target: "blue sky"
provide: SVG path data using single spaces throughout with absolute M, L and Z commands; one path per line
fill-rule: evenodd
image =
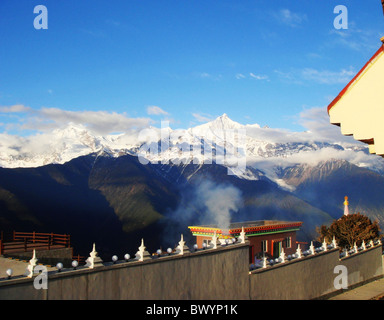
M 384 18 L 379 0 L 149 0 L 80 1 L 65 0 L 0 0 L 0 132 L 23 135 L 45 129 L 47 124 L 59 125 L 67 121 L 83 122 L 115 119 L 119 124 L 123 118 L 141 124 L 150 123 L 157 126 L 162 119 L 169 119 L 172 128 L 186 128 L 227 113 L 230 118 L 241 123 L 256 123 L 273 127 L 300 131 L 305 129 L 300 124 L 300 112 L 315 107 L 326 107 L 380 46 L 380 37 L 384 36 Z M 32 24 L 36 16 L 32 11 L 36 5 L 45 5 L 48 11 L 48 30 L 36 30 Z M 345 5 L 348 10 L 348 30 L 335 30 L 333 23 L 337 15 L 333 12 L 336 5 Z

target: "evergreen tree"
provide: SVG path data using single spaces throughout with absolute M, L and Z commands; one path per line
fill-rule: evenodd
M 375 240 L 379 238 L 380 232 L 380 228 L 377 221 L 372 222 L 367 216 L 358 213 L 354 214 L 345 215 L 335 221 L 328 227 L 324 225 L 317 229 L 319 236 L 317 240 L 321 242 L 325 241 L 330 244 L 334 236 L 340 248 L 352 248 L 354 245 L 361 246 L 363 239 L 366 244 L 371 240 Z

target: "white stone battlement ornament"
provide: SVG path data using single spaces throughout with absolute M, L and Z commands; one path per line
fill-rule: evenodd
M 95 248 L 95 244 L 94 242 L 92 252 L 90 252 L 90 255 L 86 261 L 86 262 L 85 266 L 90 268 L 93 269 L 93 268 L 103 266 L 103 262 L 101 258 L 98 255 L 98 253 Z
M 29 261 L 29 265 L 28 265 L 25 273 L 23 274 L 29 278 L 32 278 L 34 273 L 34 268 L 36 267 L 38 259 L 36 257 L 36 252 L 34 248 L 32 257 Z

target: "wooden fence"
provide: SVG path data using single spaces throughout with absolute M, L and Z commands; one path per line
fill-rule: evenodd
M 48 233 L 26 232 L 18 232 L 14 231 L 13 234 L 12 241 L 6 242 L 4 241 L 2 235 L 0 238 L 0 255 L 6 254 L 14 252 L 23 252 L 30 251 L 34 249 L 49 250 L 53 248 L 57 248 L 70 247 L 70 235 L 63 234 Z

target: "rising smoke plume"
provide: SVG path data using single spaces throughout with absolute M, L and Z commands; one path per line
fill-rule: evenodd
M 202 217 L 202 224 L 210 224 L 217 225 L 218 228 L 224 229 L 228 229 L 231 221 L 231 214 L 239 210 L 242 202 L 242 199 L 240 190 L 231 185 L 217 184 L 209 180 L 205 180 L 198 185 L 196 191 L 196 200 L 201 202 L 205 210 Z
M 171 244 L 180 239 L 180 233 L 183 233 L 186 238 L 192 240 L 188 226 L 195 225 L 214 225 L 224 230 L 228 229 L 233 215 L 240 210 L 243 204 L 242 195 L 240 190 L 232 185 L 228 184 L 220 184 L 208 179 L 200 179 L 187 187 L 182 193 L 180 203 L 177 209 L 166 214 L 166 224 L 163 228 L 163 242 Z

